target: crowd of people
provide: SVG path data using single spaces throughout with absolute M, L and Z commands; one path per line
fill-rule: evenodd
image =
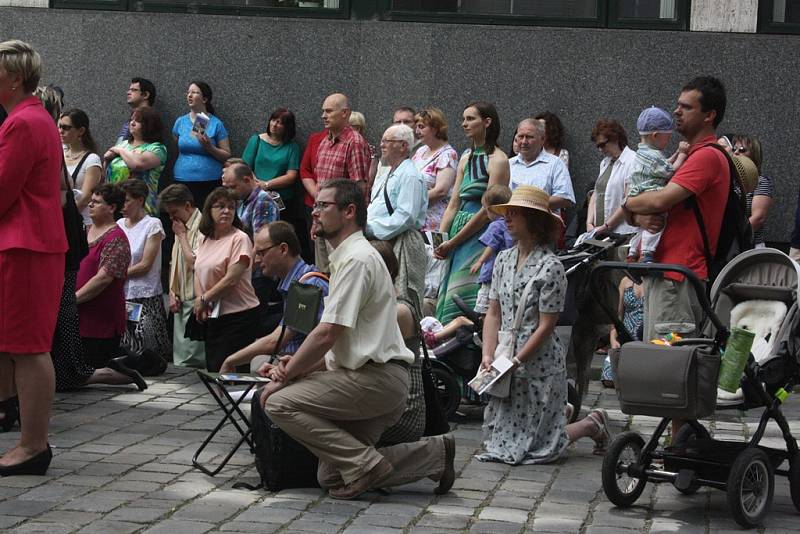
M 0 476 L 45 472 L 52 456 L 46 437 L 53 392 L 95 383 L 147 385 L 143 360 L 169 360 L 175 365 L 226 372 L 250 370 L 273 379 L 261 390 L 261 404 L 270 419 L 319 458 L 319 482 L 334 498 L 351 499 L 370 489 L 397 485 L 427 477 L 439 482 L 435 492 L 446 493 L 453 484 L 455 444 L 452 434 L 424 437 L 425 411 L 420 365 L 422 343 L 435 347 L 465 320 L 452 297 L 456 296 L 484 316 L 482 368 L 490 368 L 502 331 L 514 331 L 511 386 L 508 396 L 492 396 L 485 409 L 482 460 L 513 464 L 550 462 L 560 457 L 569 443 L 588 436 L 601 454 L 609 440 L 607 415 L 599 408 L 573 424 L 566 396 L 567 350 L 554 329 L 568 293 L 564 269 L 554 252 L 565 245 L 569 223 L 583 231 L 634 235 L 634 246 L 611 253 L 618 259 L 684 264 L 707 280 L 705 244 L 715 250 L 730 180 L 735 178 L 748 194 L 748 215 L 760 246 L 773 193 L 771 181 L 760 174 L 764 149 L 752 135 L 715 135 L 727 107 L 724 86 L 714 77 L 697 77 L 681 89 L 674 115 L 653 107 L 643 111 L 636 126 L 642 141 L 634 151 L 619 120 L 599 119 L 589 135 L 602 157 L 599 174 L 581 210 L 570 173 L 563 126 L 555 113 L 543 112 L 518 122 L 508 154 L 500 145 L 500 119 L 494 104 L 480 100 L 466 105 L 459 120 L 469 145 L 461 154 L 448 142 L 448 120 L 439 108 L 397 108 L 376 149 L 365 137 L 366 122 L 342 93 L 331 94 L 321 103 L 323 130 L 310 134 L 303 150 L 296 140 L 295 114 L 284 107 L 271 112 L 264 132 L 253 134 L 237 158 L 223 120 L 214 112 L 212 87 L 197 79 L 188 85 L 185 113 L 171 127 L 177 150 L 171 184 L 163 180 L 168 155 L 153 82 L 133 77 L 126 95 L 131 111 L 113 146 L 101 154 L 83 109 L 61 110 L 63 97 L 55 87 L 38 88 L 42 59 L 27 43 L 9 40 L 0 44 L 0 104 L 7 113 L 0 127 L 0 427 L 7 430 L 23 419 L 19 444 L 0 457 Z M 682 278 L 647 279 L 643 288 L 608 276 L 606 298 L 642 340 L 671 332 L 690 334 L 699 322 Z M 325 296 L 316 327 L 307 334 L 284 327 L 283 313 L 288 290 L 297 281 L 316 286 Z M 708 145 L 726 143 L 731 155 L 751 157 L 758 172 L 749 183 L 730 175 L 726 156 Z M 85 224 L 87 252 L 77 258 L 65 215 L 72 201 Z M 606 321 L 598 320 L 591 332 L 577 333 L 590 356 Z M 705 237 L 684 200 L 694 196 L 705 219 Z M 671 159 L 662 154 L 674 129 L 685 139 Z M 421 318 L 433 313 L 441 331 L 421 331 Z M 166 292 L 162 284 L 162 263 L 168 264 Z M 432 265 L 439 276 L 430 292 Z M 174 244 L 161 258 L 167 236 Z

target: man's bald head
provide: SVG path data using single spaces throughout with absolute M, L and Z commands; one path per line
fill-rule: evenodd
M 322 107 L 322 116 L 324 127 L 329 130 L 332 134 L 336 135 L 349 124 L 350 106 L 349 100 L 346 95 L 339 93 L 335 93 L 328 96 L 324 101 Z

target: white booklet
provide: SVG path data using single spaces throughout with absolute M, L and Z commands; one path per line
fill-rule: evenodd
M 444 232 L 430 231 L 425 231 L 423 234 L 423 238 L 425 243 L 432 246 L 434 250 L 435 249 L 444 242 L 448 240 L 448 233 Z
M 473 390 L 479 394 L 487 393 L 493 396 L 500 397 L 505 397 L 509 396 L 511 372 L 513 368 L 513 363 L 508 359 L 504 357 L 500 357 L 495 359 L 490 368 L 486 369 L 480 368 L 477 374 L 468 384 Z
M 142 309 L 142 305 L 143 304 L 129 301 L 126 301 L 126 306 L 127 320 L 134 322 L 139 322 L 141 317 Z
M 191 134 L 195 137 L 205 135 L 206 130 L 210 120 L 207 114 L 201 112 L 196 115 Z

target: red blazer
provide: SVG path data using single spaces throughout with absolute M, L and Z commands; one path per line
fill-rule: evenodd
M 60 188 L 63 152 L 59 134 L 52 118 L 45 110 L 38 98 L 31 96 L 15 107 L 0 128 L 0 251 L 16 248 L 48 253 L 64 253 L 68 248 L 62 214 Z

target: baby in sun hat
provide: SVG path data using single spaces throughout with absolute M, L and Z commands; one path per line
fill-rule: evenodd
M 642 111 L 637 121 L 637 128 L 641 138 L 630 174 L 627 195 L 636 196 L 644 192 L 662 189 L 688 156 L 689 143 L 681 142 L 679 148 L 670 158 L 666 158 L 662 152 L 669 142 L 674 128 L 674 123 L 671 115 L 662 109 L 654 106 Z M 640 227 L 630 243 L 629 261 L 637 261 L 640 257 L 642 262 L 651 263 L 663 231 L 652 233 Z

